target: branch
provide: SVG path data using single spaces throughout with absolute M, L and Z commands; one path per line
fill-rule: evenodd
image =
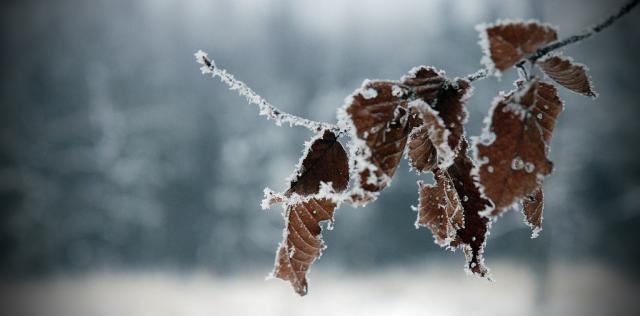
M 314 121 L 293 115 L 282 111 L 268 102 L 250 88 L 244 83 L 236 79 L 224 69 L 217 67 L 213 61 L 208 58 L 208 54 L 200 50 L 194 54 L 196 58 L 196 62 L 204 66 L 201 67 L 202 74 L 211 74 L 212 78 L 219 77 L 220 81 L 227 85 L 230 90 L 235 90 L 241 96 L 245 97 L 248 103 L 257 105 L 260 110 L 259 115 L 265 116 L 274 121 L 276 125 L 280 126 L 284 123 L 288 123 L 291 126 L 302 126 L 314 132 L 318 132 L 325 129 L 340 131 L 337 126 L 327 123 Z
M 539 59 L 550 52 L 568 45 L 584 40 L 605 29 L 611 25 L 623 16 L 631 11 L 640 1 L 640 0 L 631 0 L 624 5 L 616 12 L 608 17 L 600 23 L 584 30 L 579 34 L 568 37 L 562 40 L 556 41 L 538 49 L 531 55 L 518 64 L 521 64 L 528 60 L 532 65 Z

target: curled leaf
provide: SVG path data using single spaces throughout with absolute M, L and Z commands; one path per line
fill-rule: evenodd
M 314 198 L 302 199 L 287 206 L 285 215 L 286 221 L 286 227 L 284 233 L 284 240 L 280 243 L 276 258 L 273 276 L 290 282 L 296 292 L 302 296 L 306 294 L 308 289 L 308 284 L 306 276 L 311 264 L 320 256 L 322 251 L 325 247 L 324 243 L 321 238 L 321 228 L 319 223 L 322 221 L 333 221 L 333 216 L 337 203 L 329 198 L 313 197 Z
M 436 182 L 434 186 L 426 185 L 421 181 L 418 182 L 419 190 L 419 195 L 418 218 L 416 222 L 416 227 L 421 226 L 429 228 L 432 232 L 436 243 L 441 246 L 445 246 L 455 239 L 457 231 L 464 226 L 463 209 L 459 198 L 451 179 L 445 170 L 437 169 L 434 172 Z
M 492 25 L 479 25 L 477 28 L 480 34 L 480 43 L 485 54 L 482 62 L 491 69 L 494 68 L 500 71 L 504 71 L 515 64 L 526 56 L 532 53 L 539 48 L 558 39 L 556 29 L 551 26 L 534 21 L 522 22 L 500 21 Z
M 407 109 L 407 101 L 402 98 L 402 89 L 397 83 L 385 81 L 366 81 L 362 86 L 352 97 L 347 104 L 345 111 L 348 119 L 352 124 L 355 130 L 356 149 L 352 151 L 354 169 L 359 178 L 358 184 L 365 192 L 378 192 L 386 187 L 395 173 L 402 156 L 412 124 L 416 119 Z
M 485 134 L 494 135 L 492 142 L 486 143 L 478 142 L 476 146 L 479 163 L 479 179 L 484 189 L 484 194 L 494 202 L 496 208 L 491 215 L 498 215 L 504 209 L 512 205 L 535 190 L 544 176 L 552 172 L 553 164 L 547 157 L 549 144 L 558 115 L 563 110 L 563 105 L 554 86 L 534 79 L 530 82 L 519 84 L 518 90 L 496 100 L 492 108 L 490 124 L 485 127 Z
M 430 170 L 437 163 L 440 168 L 446 168 L 452 163 L 455 153 L 449 146 L 448 138 L 450 134 L 439 114 L 422 100 L 415 100 L 410 105 L 412 110 L 418 113 L 418 115 L 422 120 L 420 126 L 413 128 L 409 136 L 408 150 L 407 154 L 410 165 L 419 172 L 424 172 Z
M 449 82 L 441 87 L 437 99 L 432 100 L 433 107 L 419 100 L 411 102 L 410 107 L 418 112 L 422 119 L 422 124 L 414 129 L 409 136 L 408 155 L 410 165 L 419 172 L 429 171 L 437 161 L 440 168 L 446 168 L 451 165 L 460 145 L 461 139 L 464 133 L 463 127 L 468 114 L 463 106 L 470 95 L 471 87 L 469 81 L 459 78 L 454 84 Z
M 306 274 L 310 266 L 320 255 L 325 246 L 321 238 L 321 231 L 320 222 L 328 220 L 333 222 L 333 214 L 340 200 L 334 193 L 344 191 L 347 187 L 349 179 L 348 162 L 346 153 L 333 132 L 326 130 L 319 134 L 309 143 L 301 160 L 296 169 L 290 182 L 290 188 L 283 194 L 277 194 L 266 188 L 263 208 L 273 203 L 284 202 L 285 211 L 284 215 L 285 221 L 284 239 L 281 243 L 277 252 L 273 276 L 290 282 L 297 293 L 304 296 L 307 291 L 307 285 Z M 322 185 L 331 183 L 330 187 Z
M 553 56 L 539 59 L 536 64 L 542 69 L 545 74 L 558 83 L 568 89 L 576 93 L 595 98 L 597 94 L 594 89 L 591 80 L 588 75 L 586 66 L 575 62 L 569 58 L 561 56 Z
M 464 210 L 463 214 L 464 224 L 457 232 L 457 237 L 451 244 L 452 247 L 458 247 L 463 249 L 466 259 L 466 269 L 475 274 L 482 277 L 488 277 L 489 270 L 485 265 L 483 255 L 490 223 L 488 219 L 479 214 L 492 207 L 492 203 L 482 195 L 477 182 L 473 175 L 474 165 L 473 161 L 467 156 L 468 144 L 464 136 L 461 141 L 460 150 L 454 161 L 453 165 L 448 168 L 447 172 L 451 179 Z
M 449 131 L 448 139 L 447 139 L 449 146 L 453 151 L 457 152 L 464 133 L 464 124 L 467 118 L 467 113 L 465 107 L 466 100 L 471 96 L 472 89 L 469 81 L 462 79 L 459 79 L 446 85 L 441 91 L 434 106 L 440 117 Z
M 543 212 L 544 204 L 544 198 L 543 187 L 539 186 L 535 191 L 524 198 L 522 203 L 523 205 L 523 213 L 525 217 L 525 221 L 532 229 L 532 238 L 536 238 L 539 234 L 542 229 Z

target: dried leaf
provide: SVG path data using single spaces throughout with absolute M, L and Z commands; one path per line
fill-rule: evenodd
M 409 88 L 413 95 L 429 104 L 433 104 L 446 82 L 444 72 L 440 71 L 433 67 L 423 66 L 419 66 L 410 70 L 409 73 L 401 78 L 401 83 Z
M 437 162 L 437 152 L 435 147 L 430 139 L 430 130 L 434 131 L 434 127 L 430 128 L 426 123 L 413 129 L 409 135 L 408 149 L 407 156 L 411 167 L 416 169 L 419 173 L 428 171 L 434 168 Z
M 360 179 L 359 184 L 362 189 L 369 192 L 378 192 L 387 186 L 393 176 L 402 157 L 407 140 L 408 134 L 412 127 L 411 121 L 417 121 L 417 118 L 412 118 L 407 108 L 407 101 L 402 98 L 402 89 L 397 83 L 384 81 L 366 81 L 358 92 L 354 94 L 351 101 L 346 108 L 346 113 L 355 128 L 355 137 L 364 141 L 363 148 L 358 148 L 355 154 L 356 161 L 354 164 Z
M 558 83 L 568 89 L 579 94 L 595 98 L 597 94 L 594 90 L 592 83 L 587 73 L 587 68 L 582 64 L 576 63 L 569 58 L 561 56 L 554 56 L 543 58 L 537 61 L 537 65 L 542 69 L 545 74 Z
M 463 127 L 467 117 L 467 113 L 463 105 L 470 95 L 471 87 L 469 81 L 460 78 L 454 84 L 450 83 L 443 85 L 436 99 L 432 100 L 433 108 L 426 104 L 420 104 L 419 100 L 411 102 L 410 107 L 418 110 L 422 118 L 422 125 L 413 129 L 409 136 L 408 155 L 410 165 L 419 172 L 429 171 L 437 161 L 440 168 L 446 168 L 451 165 L 456 154 L 464 131 Z
M 319 257 L 324 246 L 321 236 L 320 222 L 327 220 L 333 222 L 333 213 L 340 199 L 333 194 L 344 191 L 347 187 L 349 179 L 348 161 L 347 154 L 333 132 L 326 130 L 319 134 L 309 143 L 292 179 L 288 190 L 283 194 L 275 194 L 269 190 L 265 190 L 266 201 L 267 205 L 274 202 L 285 202 L 285 224 L 284 239 L 280 244 L 277 254 L 273 276 L 290 282 L 297 293 L 304 296 L 307 291 L 307 285 L 306 274 L 311 264 Z M 332 183 L 330 188 L 327 192 L 321 189 L 321 183 Z
M 409 139 L 407 156 L 408 156 L 410 165 L 419 172 L 425 172 L 431 170 L 437 162 L 439 168 L 445 168 L 452 164 L 455 153 L 449 146 L 448 137 L 450 133 L 438 113 L 422 100 L 417 100 L 410 103 L 411 110 L 418 113 L 418 117 L 422 118 L 420 126 L 414 128 L 409 135 Z
M 525 57 L 544 45 L 557 40 L 557 32 L 553 27 L 533 21 L 525 22 L 499 22 L 493 25 L 480 25 L 478 29 L 481 39 L 480 43 L 485 54 L 483 61 L 490 68 L 494 67 L 499 70 L 502 71 L 512 66 Z
M 284 240 L 280 243 L 272 275 L 283 280 L 289 281 L 295 290 L 299 295 L 304 296 L 307 292 L 308 286 L 306 276 L 311 264 L 320 256 L 322 251 L 325 247 L 321 237 L 321 231 L 320 222 L 328 220 L 333 222 L 333 214 L 337 205 L 335 201 L 327 198 L 313 198 L 302 200 L 287 206 L 285 215 L 287 220 L 286 229 L 284 233 Z
M 467 113 L 465 107 L 465 103 L 470 96 L 472 89 L 469 81 L 462 79 L 458 79 L 454 83 L 450 83 L 443 88 L 440 93 L 434 106 L 440 117 L 449 131 L 448 140 L 449 146 L 453 151 L 457 152 L 464 132 L 464 124 L 467 118 Z
M 536 238 L 542 229 L 543 212 L 544 204 L 544 197 L 543 188 L 541 184 L 535 191 L 523 199 L 523 213 L 525 216 L 525 220 L 528 226 L 532 227 L 532 238 Z
M 347 187 L 349 179 L 349 171 L 347 154 L 333 132 L 329 130 L 325 130 L 320 137 L 313 140 L 302 159 L 291 182 L 290 187 L 286 194 L 296 193 L 300 195 L 307 195 L 314 194 L 319 192 L 321 182 L 331 183 L 334 190 L 339 192 L 344 191 Z
M 436 243 L 442 246 L 446 246 L 456 238 L 457 230 L 464 226 L 463 209 L 460 200 L 453 184 L 446 171 L 439 169 L 435 169 L 434 172 L 436 182 L 434 186 L 426 185 L 421 181 L 418 181 L 420 199 L 418 209 L 418 218 L 416 222 L 416 227 L 421 226 L 429 228 L 432 232 Z
M 518 90 L 496 100 L 491 112 L 490 126 L 485 127 L 484 133 L 494 135 L 492 143 L 476 143 L 478 157 L 480 182 L 484 188 L 484 194 L 494 202 L 496 208 L 491 215 L 498 215 L 504 209 L 512 205 L 535 190 L 543 177 L 551 172 L 553 167 L 552 162 L 547 159 L 548 147 L 558 115 L 563 110 L 563 105 L 554 86 L 535 79 L 527 83 L 520 83 Z
M 464 136 L 462 139 L 459 153 L 454 160 L 454 164 L 446 170 L 451 178 L 464 210 L 464 226 L 457 231 L 457 238 L 451 243 L 451 247 L 459 247 L 463 249 L 466 257 L 466 269 L 482 277 L 488 276 L 488 269 L 485 265 L 483 256 L 487 233 L 489 229 L 490 221 L 485 217 L 480 215 L 480 213 L 492 207 L 491 202 L 482 196 L 476 180 L 473 175 L 474 166 L 472 161 L 468 156 L 467 152 L 468 144 Z

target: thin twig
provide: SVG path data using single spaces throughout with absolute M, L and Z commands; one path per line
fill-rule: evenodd
M 550 52 L 563 47 L 586 39 L 608 27 L 623 16 L 631 11 L 640 1 L 640 0 L 631 0 L 624 5 L 616 12 L 608 17 L 600 23 L 585 30 L 582 33 L 568 37 L 562 40 L 551 43 L 550 44 L 540 48 L 526 59 L 533 64 L 539 59 Z
M 486 68 L 482 68 L 473 73 L 466 76 L 466 79 L 470 82 L 476 81 L 477 80 L 481 80 L 487 78 L 490 74 L 490 70 Z
M 257 105 L 260 110 L 259 115 L 265 116 L 274 121 L 276 125 L 280 126 L 284 123 L 288 123 L 291 126 L 302 126 L 314 132 L 318 132 L 325 129 L 329 129 L 335 131 L 340 131 L 337 126 L 327 123 L 314 121 L 287 113 L 279 109 L 268 102 L 244 83 L 238 80 L 224 69 L 217 67 L 213 61 L 208 58 L 208 54 L 202 51 L 195 52 L 196 61 L 202 65 L 201 70 L 203 74 L 211 74 L 212 77 L 219 77 L 220 81 L 226 84 L 230 90 L 235 90 L 241 96 L 245 97 L 248 103 Z

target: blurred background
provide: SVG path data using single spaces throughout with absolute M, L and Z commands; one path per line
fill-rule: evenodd
M 202 0 L 60 0 L 54 1 L 6 0 L 1 3 L 0 100 L 0 306 L 3 315 L 355 315 L 633 315 L 640 313 L 637 297 L 640 286 L 638 232 L 640 224 L 640 133 L 637 79 L 640 62 L 640 8 L 590 40 L 568 47 L 565 53 L 588 65 L 600 98 L 593 100 L 560 90 L 567 107 L 558 122 L 551 153 L 556 172 L 546 180 L 545 230 L 533 241 L 520 213 L 511 210 L 493 225 L 485 255 L 495 283 L 465 275 L 463 253 L 440 250 L 427 229 L 415 230 L 416 179 L 403 161 L 392 184 L 374 204 L 356 210 L 345 205 L 336 214 L 336 228 L 323 234 L 328 248 L 311 270 L 309 295 L 300 299 L 286 282 L 263 279 L 270 273 L 283 225 L 280 209 L 260 210 L 263 188 L 283 189 L 310 133 L 304 129 L 279 127 L 257 116 L 257 110 L 216 80 L 201 75 L 192 53 L 201 48 L 218 63 L 282 110 L 317 120 L 334 122 L 337 107 L 366 78 L 397 79 L 414 66 L 425 64 L 444 69 L 450 77 L 467 75 L 480 67 L 481 52 L 474 25 L 502 18 L 535 18 L 559 26 L 560 38 L 576 33 L 616 10 L 623 1 L 547 0 L 509 1 L 487 0 L 386 1 Z M 510 91 L 515 74 L 513 70 L 502 77 L 479 81 L 469 104 L 468 135 L 479 135 L 491 101 L 499 91 Z

